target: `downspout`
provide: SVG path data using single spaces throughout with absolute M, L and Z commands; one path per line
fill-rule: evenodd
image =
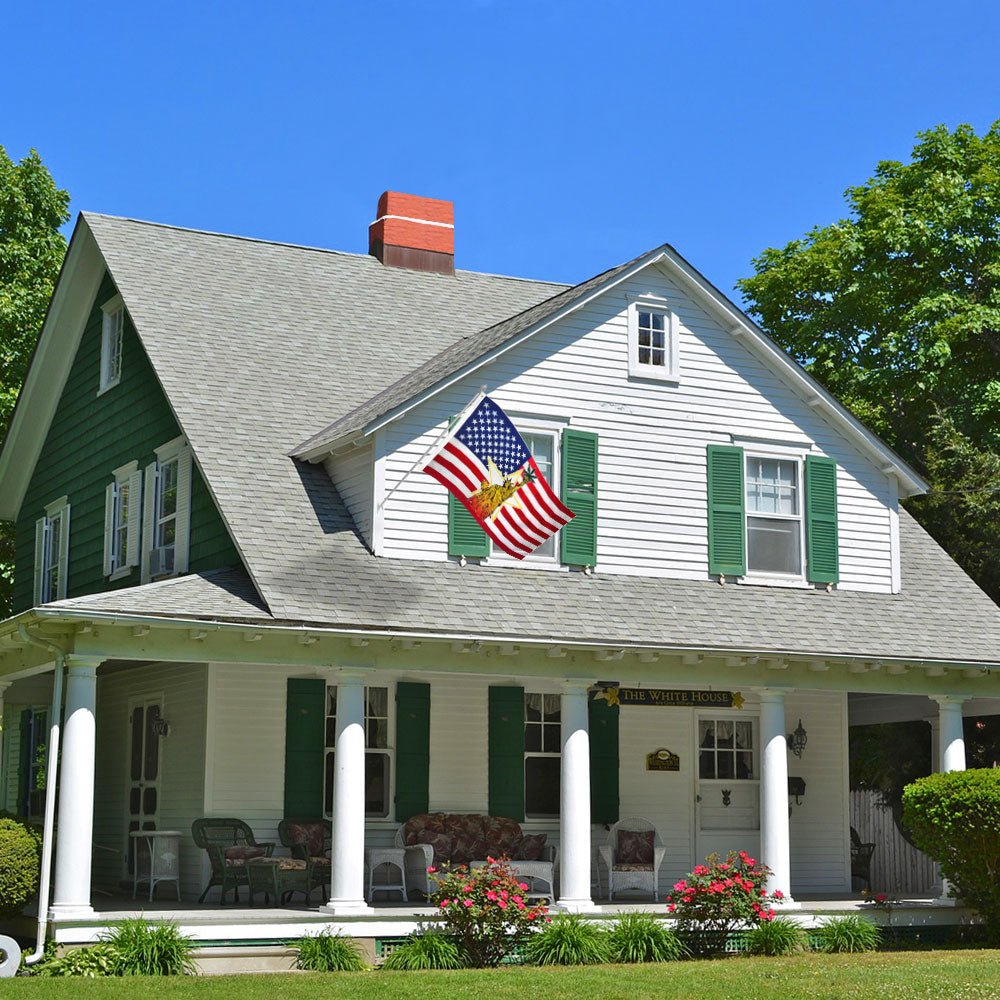
M 46 932 L 47 928 L 51 879 L 53 839 L 60 732 L 61 728 L 62 696 L 66 651 L 54 642 L 31 635 L 22 623 L 18 628 L 19 635 L 25 642 L 42 648 L 55 654 L 55 665 L 49 736 L 46 757 L 46 787 L 38 909 L 36 944 L 33 953 L 23 959 L 24 965 L 30 966 L 40 961 L 44 954 Z

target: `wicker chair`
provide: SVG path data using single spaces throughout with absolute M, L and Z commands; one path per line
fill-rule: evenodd
M 610 827 L 606 844 L 599 848 L 599 856 L 607 873 L 608 899 L 613 899 L 615 893 L 627 889 L 636 889 L 649 892 L 653 899 L 657 899 L 658 873 L 665 855 L 665 849 L 654 825 L 645 819 L 632 817 L 621 819 Z M 636 838 L 634 845 L 640 852 L 630 857 L 621 855 L 620 833 L 644 834 L 643 839 Z M 651 856 L 648 861 L 642 856 L 645 846 L 651 838 L 652 842 Z
M 320 819 L 286 819 L 279 821 L 278 834 L 281 844 L 288 848 L 292 857 L 307 862 L 310 870 L 309 895 L 314 888 L 328 886 L 331 878 L 331 865 L 330 852 L 332 845 L 332 834 L 330 821 Z
M 248 886 L 247 862 L 255 857 L 270 857 L 275 846 L 273 842 L 257 842 L 249 825 L 242 820 L 231 818 L 201 818 L 192 823 L 192 837 L 196 846 L 203 849 L 208 853 L 212 869 L 211 877 L 198 902 L 202 903 L 212 887 L 218 885 L 221 889 L 221 904 L 226 905 L 226 893 L 232 889 L 235 901 L 239 902 L 239 886 Z
M 863 843 L 853 825 L 850 829 L 851 843 L 851 873 L 852 883 L 855 878 L 864 881 L 867 888 L 871 889 L 871 867 L 872 859 L 876 845 L 872 843 Z

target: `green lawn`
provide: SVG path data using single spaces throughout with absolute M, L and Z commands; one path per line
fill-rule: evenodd
M 880 1000 L 1000 998 L 1000 950 L 959 950 L 830 956 L 811 954 L 785 959 L 738 958 L 659 965 L 559 969 L 511 968 L 488 972 L 481 971 L 408 973 L 300 974 L 102 980 L 19 978 L 0 982 L 2 1000 L 45 1000 L 49 998 L 84 997 L 98 1000 L 155 996 L 160 1000 L 398 1000 L 532 1000 L 572 1000 L 622 997 L 631 1000 L 715 1000 L 871 997 Z

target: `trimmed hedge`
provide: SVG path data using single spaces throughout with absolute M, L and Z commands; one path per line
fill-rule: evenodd
M 937 773 L 918 780 L 904 789 L 902 818 L 916 846 L 925 852 L 940 865 L 942 873 L 966 902 L 979 911 L 995 939 L 1000 937 L 1000 769 L 989 768 Z
M 8 919 L 18 915 L 39 890 L 41 840 L 37 830 L 29 824 L 16 818 L 5 815 L 0 818 L 0 919 Z

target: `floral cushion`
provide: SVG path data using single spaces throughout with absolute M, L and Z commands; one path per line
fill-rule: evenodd
M 407 846 L 423 843 L 431 844 L 434 849 L 434 864 L 444 862 L 467 863 L 492 857 L 516 857 L 523 838 L 520 826 L 515 820 L 505 817 L 494 817 L 477 814 L 459 814 L 429 813 L 416 815 L 407 820 L 402 829 L 402 841 Z M 533 843 L 528 849 L 534 849 Z
M 289 857 L 257 857 L 248 859 L 246 863 L 249 865 L 270 865 L 281 870 L 305 870 L 306 864 L 305 860 Z
M 419 832 L 417 843 L 426 843 L 432 847 L 434 864 L 439 865 L 452 859 L 453 847 L 453 838 L 444 833 L 438 833 L 428 830 Z
M 480 836 L 474 837 L 463 832 L 454 837 L 451 860 L 457 864 L 466 864 L 474 860 L 484 860 L 489 852 L 488 844 Z
M 653 863 L 617 863 L 615 866 L 615 872 L 653 872 Z
M 248 861 L 266 856 L 266 849 L 261 847 L 243 846 L 233 846 L 225 849 L 224 854 L 225 862 L 228 867 L 243 867 Z
M 484 834 L 491 856 L 500 856 L 515 857 L 522 839 L 522 832 L 520 826 L 515 820 L 504 817 L 487 817 L 484 826 Z
M 513 856 L 517 860 L 530 860 L 532 861 L 541 859 L 543 850 L 548 836 L 544 834 L 537 834 L 527 835 L 522 838 Z
M 325 867 L 327 868 L 331 867 L 331 859 L 324 855 L 320 856 L 311 856 L 310 859 L 314 866 L 314 867 L 321 868 Z
M 641 831 L 618 830 L 618 845 L 616 863 L 616 868 L 631 864 L 651 865 L 653 861 L 654 834 L 653 830 Z
M 325 824 L 320 822 L 312 822 L 300 823 L 288 822 L 286 825 L 288 840 L 297 845 L 301 844 L 305 846 L 309 855 L 323 855 L 325 847 Z
M 407 846 L 425 842 L 419 838 L 422 832 L 433 833 L 445 833 L 444 814 L 438 813 L 436 814 L 419 814 L 410 818 L 404 826 L 404 839 Z

